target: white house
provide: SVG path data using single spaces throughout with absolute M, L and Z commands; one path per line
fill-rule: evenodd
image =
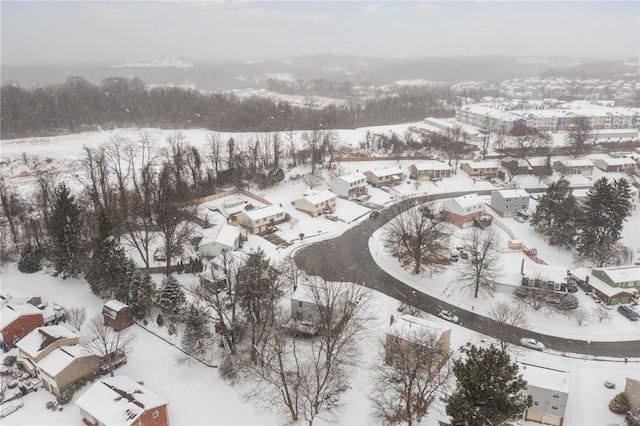
M 469 161 L 471 162 L 465 162 L 461 164 L 461 169 L 465 171 L 469 175 L 473 177 L 496 177 L 498 173 L 499 167 L 497 163 L 491 161 L 487 161 L 479 162 Z
M 527 382 L 526 386 L 522 392 L 532 397 L 533 405 L 526 410 L 525 415 L 525 421 L 533 421 L 545 424 L 559 426 L 563 424 L 569 393 L 569 373 L 560 369 L 550 368 L 529 364 L 519 363 L 519 371 Z
M 360 173 L 355 173 L 347 175 L 339 176 L 331 180 L 331 189 L 336 195 L 350 200 L 356 197 L 366 194 L 367 191 L 366 186 L 366 177 Z
M 461 228 L 472 227 L 474 219 L 484 215 L 485 207 L 485 201 L 475 193 L 462 196 L 451 199 L 444 200 L 442 211 L 448 221 Z
M 424 180 L 430 180 L 439 179 L 451 176 L 451 167 L 445 163 L 434 161 L 429 162 L 425 162 L 412 164 L 410 167 L 410 178 L 421 181 Z
M 321 192 L 309 194 L 297 199 L 292 202 L 296 209 L 307 213 L 314 217 L 324 213 L 331 213 L 335 212 L 336 204 L 336 195 L 330 191 L 326 190 Z
M 530 195 L 524 189 L 515 189 L 513 190 L 502 190 L 492 191 L 491 196 L 491 207 L 502 217 L 511 217 L 515 215 L 518 210 L 527 210 L 529 205 Z
M 244 226 L 253 234 L 259 234 L 265 232 L 270 227 L 288 220 L 288 216 L 281 206 L 275 205 L 271 205 L 262 208 L 250 210 L 244 210 L 236 215 L 239 223 Z
M 238 249 L 240 244 L 241 233 L 237 226 L 234 226 L 226 224 L 219 224 L 212 228 L 204 230 L 204 234 L 202 239 L 198 244 L 197 251 L 204 257 L 214 257 L 225 251 L 232 251 Z
M 367 182 L 376 187 L 387 185 L 392 185 L 400 182 L 404 179 L 405 175 L 401 167 L 392 167 L 390 168 L 376 169 L 364 172 Z

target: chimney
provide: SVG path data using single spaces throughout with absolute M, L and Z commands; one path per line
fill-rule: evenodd
M 395 319 L 393 315 L 391 315 L 390 318 L 390 326 L 393 324 Z

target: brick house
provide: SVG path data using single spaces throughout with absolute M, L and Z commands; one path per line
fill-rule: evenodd
M 411 178 L 420 181 L 441 179 L 451 176 L 451 168 L 448 164 L 434 161 L 432 162 L 427 162 L 412 164 L 409 169 Z
M 251 210 L 244 210 L 238 213 L 236 217 L 238 222 L 247 228 L 250 233 L 255 234 L 260 234 L 265 232 L 268 228 L 280 223 L 285 222 L 289 217 L 283 209 L 283 208 L 277 205 L 272 205 Z
M 296 209 L 307 213 L 313 217 L 315 217 L 324 213 L 334 213 L 336 206 L 336 195 L 330 191 L 326 190 L 321 192 L 308 195 L 293 201 L 293 204 Z
M 74 332 L 60 325 L 47 326 L 41 327 L 34 330 L 18 342 L 16 345 L 18 349 L 18 360 L 32 376 L 36 376 L 36 364 L 57 348 L 79 344 L 80 337 Z
M 85 425 L 89 426 L 108 425 L 143 426 L 169 426 L 168 409 L 168 402 L 159 396 L 151 392 L 140 384 L 125 376 L 116 376 L 99 380 L 77 399 L 76 404 L 79 408 Z
M 42 311 L 31 304 L 26 303 L 24 304 L 10 305 L 3 308 L 0 313 L 0 329 L 2 332 L 2 346 L 12 347 L 17 342 L 35 329 L 44 325 L 44 317 Z
M 474 219 L 479 218 L 484 215 L 485 207 L 485 201 L 476 194 L 471 194 L 449 199 L 448 199 L 443 202 L 442 212 L 449 222 L 460 228 L 466 228 L 473 225 Z
M 530 195 L 525 190 L 519 189 L 513 190 L 502 190 L 492 191 L 491 196 L 491 202 L 490 206 L 502 217 L 514 217 L 519 210 L 527 210 L 529 205 Z
M 628 158 L 599 158 L 594 161 L 594 166 L 605 172 L 616 172 L 631 173 L 635 169 L 637 165 L 634 159 Z
M 368 183 L 375 187 L 398 184 L 404 179 L 405 175 L 401 167 L 392 167 L 390 168 L 376 169 L 364 172 L 364 174 Z
M 609 305 L 624 304 L 630 303 L 638 294 L 638 288 L 632 285 L 632 281 L 618 283 L 626 285 L 624 287 L 612 285 L 604 281 L 599 277 L 606 277 L 605 273 L 595 270 L 590 270 L 586 268 L 578 268 L 569 272 L 568 278 L 569 282 L 577 285 L 585 291 L 592 292 L 597 296 L 605 303 Z M 609 269 L 616 269 L 614 268 L 606 268 Z
M 392 366 L 401 365 L 405 361 L 399 361 L 405 357 L 411 358 L 418 356 L 418 352 L 426 349 L 433 352 L 435 360 L 424 367 L 430 369 L 430 373 L 434 374 L 442 367 L 449 357 L 450 349 L 451 327 L 444 326 L 407 314 L 396 318 L 392 316 L 390 320 L 390 325 L 385 338 L 385 364 Z
M 486 178 L 497 177 L 499 168 L 495 162 L 487 161 L 482 162 L 466 162 L 461 164 L 461 169 L 466 172 L 469 176 L 474 177 L 479 177 Z
M 533 403 L 525 412 L 525 421 L 534 421 L 543 424 L 558 426 L 563 424 L 569 393 L 569 373 L 565 371 L 528 364 L 519 363 L 519 371 L 527 382 L 527 384 L 522 392 L 531 396 Z
M 79 345 L 73 346 L 65 346 L 55 349 L 40 361 L 36 365 L 37 374 L 44 388 L 51 393 L 56 395 L 65 390 L 76 381 L 93 376 L 99 372 L 99 357 L 90 353 L 83 347 Z
M 331 181 L 331 190 L 338 196 L 351 200 L 356 197 L 364 195 L 367 193 L 366 178 L 362 173 L 354 173 L 348 175 L 338 176 Z
M 102 312 L 104 324 L 111 327 L 116 331 L 120 331 L 133 325 L 133 316 L 131 308 L 127 305 L 117 300 L 109 300 L 104 304 Z

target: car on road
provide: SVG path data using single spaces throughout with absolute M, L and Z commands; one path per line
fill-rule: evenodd
M 329 220 L 336 221 L 338 221 L 338 217 L 332 214 L 325 214 L 325 218 Z
M 629 307 L 624 305 L 620 305 L 617 309 L 619 313 L 626 317 L 628 319 L 632 321 L 636 321 L 638 320 L 638 316 L 634 310 Z
M 459 319 L 456 315 L 449 311 L 445 310 L 441 310 L 438 315 L 440 317 L 448 321 L 453 323 L 458 324 L 459 320 Z
M 389 193 L 391 189 L 389 187 L 385 186 L 381 186 L 380 189 L 383 191 L 388 193 L 388 191 Z
M 4 418 L 21 408 L 23 407 L 23 402 L 19 399 L 7 402 L 0 405 L 0 418 Z
M 532 338 L 520 338 L 520 343 L 522 346 L 527 348 L 536 350 L 541 351 L 545 350 L 545 345 L 540 342 Z
M 369 214 L 370 219 L 374 219 L 378 217 L 380 213 L 380 212 L 376 210 L 372 210 L 374 211 L 371 211 L 370 216 Z

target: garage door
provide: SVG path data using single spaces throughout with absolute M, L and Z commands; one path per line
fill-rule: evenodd
M 561 426 L 562 424 L 562 418 L 557 416 L 546 414 L 544 414 L 542 418 L 542 423 L 545 424 L 556 426 Z

